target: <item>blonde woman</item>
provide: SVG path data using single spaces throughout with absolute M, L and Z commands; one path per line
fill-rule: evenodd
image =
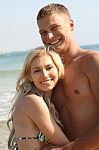
M 52 92 L 52 90 L 55 86 L 57 84 L 58 80 L 63 78 L 64 74 L 64 68 L 61 60 L 58 54 L 53 51 L 51 47 L 45 48 L 47 47 L 39 47 L 34 50 L 28 55 L 24 64 L 23 69 L 19 78 L 17 82 L 17 84 L 16 88 L 17 92 L 15 96 L 15 102 L 12 108 L 11 113 L 11 117 L 8 122 L 9 126 L 11 121 L 12 123 L 12 127 L 8 142 L 8 146 L 9 150 L 17 149 L 22 150 L 34 150 L 37 148 L 41 148 L 47 146 L 47 144 L 58 145 L 63 145 L 69 142 L 69 141 L 62 131 L 61 129 L 62 125 L 59 119 L 58 113 L 57 112 L 54 106 L 51 102 L 50 100 Z

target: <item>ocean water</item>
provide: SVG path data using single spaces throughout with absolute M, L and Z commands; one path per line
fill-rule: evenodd
M 7 150 L 7 140 L 9 132 L 6 125 L 6 122 L 8 118 L 8 115 L 12 105 L 12 100 L 15 93 L 16 80 L 18 79 L 18 75 L 19 75 L 25 59 L 27 55 L 30 51 L 30 50 L 27 51 L 17 52 L 1 53 L 0 56 L 0 135 L 3 135 L 1 136 L 0 137 L 0 150 Z M 95 44 L 93 45 L 88 45 L 80 46 L 85 49 L 86 49 L 99 51 L 99 44 Z
M 0 150 L 8 150 L 7 145 L 7 143 L 9 132 L 7 125 L 8 115 L 12 105 L 12 100 L 15 93 L 15 91 L 16 81 L 23 65 L 23 63 L 26 57 L 29 52 L 30 51 L 25 51 L 23 52 L 17 52 L 1 53 L 0 56 Z
M 9 109 L 11 105 L 11 99 L 12 99 L 15 92 L 15 88 L 16 82 L 17 79 L 23 64 L 25 58 L 28 53 L 28 51 L 24 51 L 26 52 L 13 52 L 2 54 L 0 54 L 0 121 L 4 121 L 7 120 Z

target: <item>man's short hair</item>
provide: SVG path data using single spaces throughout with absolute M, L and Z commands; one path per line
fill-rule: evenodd
M 40 18 L 41 19 L 54 13 L 62 13 L 66 14 L 71 20 L 71 16 L 68 10 L 64 5 L 55 3 L 50 3 L 52 4 L 49 4 L 40 9 L 40 11 L 38 13 L 37 18 L 37 22 Z

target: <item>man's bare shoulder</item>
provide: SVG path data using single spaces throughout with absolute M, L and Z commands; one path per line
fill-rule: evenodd
M 99 52 L 98 51 L 90 50 L 82 50 L 80 55 L 78 56 L 78 60 L 80 60 L 80 61 L 84 66 L 85 64 L 86 62 L 86 65 L 94 62 L 99 62 Z
M 99 52 L 97 51 L 91 50 L 88 50 L 84 51 L 85 52 L 81 55 L 80 64 L 81 68 L 86 72 L 89 72 L 92 71 L 90 72 L 95 71 L 97 72 L 99 68 Z
M 83 57 L 89 57 L 90 58 L 96 56 L 94 55 L 98 55 L 99 58 L 99 52 L 94 50 L 85 50 L 85 48 L 82 52 Z

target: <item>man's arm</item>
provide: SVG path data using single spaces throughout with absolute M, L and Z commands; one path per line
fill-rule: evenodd
M 95 128 L 90 131 L 89 132 L 89 133 L 83 136 L 78 138 L 74 141 L 70 142 L 70 143 L 63 146 L 56 146 L 58 147 L 50 146 L 43 149 L 39 149 L 42 150 L 99 150 L 99 124 L 98 124 L 94 127 Z

